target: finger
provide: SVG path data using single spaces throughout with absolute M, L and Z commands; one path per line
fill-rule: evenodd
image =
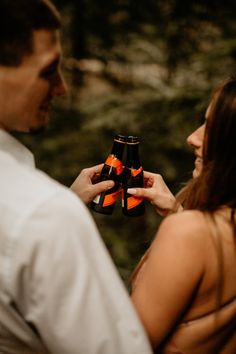
M 100 173 L 104 165 L 104 163 L 103 163 L 96 165 L 91 168 L 94 169 L 94 173 Z
M 143 170 L 145 171 L 143 171 L 144 177 L 145 178 L 150 179 L 148 178 L 153 178 L 153 177 L 155 174 L 151 172 Z
M 142 188 L 130 188 L 127 190 L 127 194 L 128 193 L 135 196 L 136 197 L 140 198 L 144 198 L 148 200 L 152 200 L 153 196 L 151 192 L 150 194 L 150 189 Z
M 154 183 L 153 179 L 149 179 L 151 178 L 147 179 L 144 179 L 144 187 L 147 188 L 151 188 L 154 184 Z
M 100 182 L 100 173 L 97 173 L 91 177 L 92 184 L 96 184 L 96 183 Z
M 164 209 L 158 208 L 156 207 L 155 209 L 158 214 L 163 217 L 167 216 L 170 212 L 170 210 L 168 209 Z
M 91 191 L 92 189 L 94 193 L 94 197 L 95 196 L 114 187 L 114 181 L 110 180 L 106 180 L 108 181 L 103 181 L 98 183 L 91 186 Z
M 100 174 L 102 169 L 104 165 L 105 164 L 99 164 L 88 168 L 86 168 L 82 170 L 83 174 L 91 178 L 95 175 L 98 174 Z

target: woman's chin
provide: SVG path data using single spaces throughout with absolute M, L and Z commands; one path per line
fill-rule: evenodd
M 196 168 L 194 169 L 192 174 L 193 178 L 197 178 L 200 174 L 201 171 L 198 169 Z

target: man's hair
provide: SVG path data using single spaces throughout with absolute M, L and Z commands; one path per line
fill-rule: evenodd
M 31 54 L 33 51 L 33 30 L 47 29 L 52 30 L 59 29 L 61 24 L 59 12 L 57 10 L 50 0 L 0 0 L 0 65 L 9 66 L 16 66 L 20 65 L 24 56 Z

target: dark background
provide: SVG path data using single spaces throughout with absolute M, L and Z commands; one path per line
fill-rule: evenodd
M 37 166 L 54 178 L 67 186 L 71 184 L 82 168 L 103 162 L 111 148 L 114 133 L 141 135 L 140 153 L 144 169 L 162 174 L 172 191 L 176 192 L 191 175 L 194 158 L 190 149 L 186 144 L 186 137 L 197 125 L 208 104 L 212 90 L 219 82 L 235 72 L 236 56 L 236 1 L 204 0 L 200 1 L 182 0 L 54 0 L 62 13 L 63 21 L 63 31 L 62 36 L 64 53 L 63 70 L 70 89 L 66 98 L 57 99 L 50 127 L 46 133 L 35 138 L 22 136 L 22 140 L 36 153 Z M 112 216 L 93 214 L 103 238 L 115 262 L 122 277 L 126 281 L 135 265 L 154 237 L 160 219 L 149 204 L 144 218 L 128 218 L 122 215 L 119 202 Z

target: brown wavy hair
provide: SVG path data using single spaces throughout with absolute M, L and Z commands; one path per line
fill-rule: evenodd
M 177 200 L 184 206 L 184 209 L 197 209 L 203 211 L 210 230 L 215 249 L 218 262 L 218 278 L 216 298 L 216 310 L 220 308 L 221 304 L 224 281 L 223 269 L 224 260 L 221 237 L 215 217 L 214 211 L 224 206 L 231 208 L 231 218 L 230 222 L 235 237 L 236 235 L 235 211 L 236 203 L 236 77 L 230 77 L 213 91 L 205 132 L 203 147 L 203 167 L 200 175 L 196 178 L 190 180 L 186 186 L 181 190 L 177 196 Z
M 236 77 L 231 77 L 222 83 L 213 93 L 210 105 L 209 115 L 207 120 L 203 148 L 203 168 L 201 173 L 198 177 L 191 180 L 182 190 L 177 197 L 178 201 L 182 203 L 185 209 L 195 209 L 212 212 L 216 210 L 221 206 L 227 206 L 233 208 L 236 206 Z
M 223 267 L 224 259 L 220 233 L 218 229 L 215 217 L 214 212 L 223 206 L 227 206 L 231 208 L 231 224 L 235 236 L 236 234 L 235 214 L 236 200 L 236 77 L 231 77 L 225 81 L 219 86 L 214 91 L 211 99 L 209 113 L 206 125 L 203 147 L 203 168 L 199 176 L 190 180 L 184 188 L 180 191 L 176 197 L 177 201 L 184 206 L 184 209 L 195 209 L 203 211 L 212 236 L 218 262 L 218 280 L 216 298 L 216 310 L 220 308 L 221 301 L 224 282 Z M 150 247 L 144 255 L 136 267 L 131 277 L 131 282 L 134 281 L 141 267 L 148 257 L 150 249 Z

